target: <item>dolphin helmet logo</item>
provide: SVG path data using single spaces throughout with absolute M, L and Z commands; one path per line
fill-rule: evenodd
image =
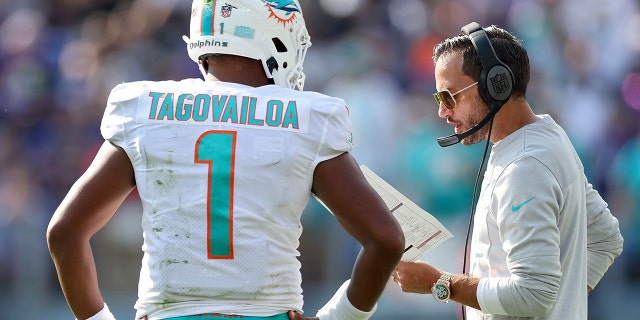
M 270 12 L 269 18 L 274 18 L 285 26 L 289 23 L 292 23 L 296 18 L 296 13 L 301 13 L 300 9 L 296 2 L 292 0 L 262 0 L 268 8 Z

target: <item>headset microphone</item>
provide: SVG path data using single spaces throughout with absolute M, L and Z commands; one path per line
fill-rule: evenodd
M 508 66 L 498 58 L 484 29 L 477 22 L 473 22 L 461 28 L 462 35 L 468 36 L 477 52 L 482 65 L 482 69 L 478 80 L 479 92 L 483 100 L 490 106 L 490 110 L 483 120 L 473 127 L 465 132 L 444 137 L 437 138 L 438 144 L 442 147 L 447 147 L 458 143 L 465 138 L 481 129 L 488 122 L 492 119 L 511 95 L 514 81 L 512 72 Z

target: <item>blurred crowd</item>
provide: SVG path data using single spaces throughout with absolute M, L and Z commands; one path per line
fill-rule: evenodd
M 301 0 L 312 42 L 304 67 L 307 75 L 306 89 L 341 97 L 350 105 L 356 157 L 439 220 L 456 235 L 454 240 L 422 258 L 451 271 L 460 268 L 475 179 L 484 146 L 439 148 L 435 139 L 452 131 L 438 116 L 431 94 L 434 90 L 432 47 L 445 37 L 458 34 L 461 27 L 471 21 L 503 27 L 521 38 L 529 53 L 533 71 L 527 97 L 535 112 L 551 114 L 566 130 L 578 150 L 590 180 L 604 196 L 620 223 L 625 241 L 624 252 L 590 297 L 590 319 L 629 319 L 637 314 L 640 295 L 640 86 L 640 0 Z M 46 246 L 45 229 L 53 212 L 69 188 L 90 162 L 102 140 L 98 129 L 107 96 L 114 85 L 125 81 L 200 78 L 196 65 L 188 58 L 182 36 L 189 33 L 190 0 L 0 0 L 0 319 L 70 319 Z M 306 309 L 310 312 L 323 303 L 347 274 L 357 248 L 319 204 L 311 201 L 304 218 L 305 233 L 301 243 Z M 107 300 L 120 318 L 132 318 L 140 253 L 140 211 L 134 193 L 109 226 L 94 239 L 97 262 Z M 455 320 L 455 307 L 437 305 L 429 296 L 410 296 L 390 286 L 374 319 L 432 317 Z

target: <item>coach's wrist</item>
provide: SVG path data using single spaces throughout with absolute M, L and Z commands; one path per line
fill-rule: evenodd
M 374 314 L 377 308 L 377 303 L 370 311 L 366 312 L 358 309 L 352 305 L 347 296 L 347 289 L 351 280 L 346 280 L 327 304 L 320 309 L 316 315 L 321 320 L 367 320 Z
M 104 303 L 103 308 L 98 312 L 94 315 L 89 318 L 85 319 L 88 320 L 116 320 L 115 316 L 112 314 L 108 307 L 106 303 Z

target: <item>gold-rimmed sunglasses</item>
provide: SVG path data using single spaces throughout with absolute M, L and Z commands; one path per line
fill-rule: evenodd
M 461 89 L 454 93 L 452 93 L 447 89 L 442 90 L 437 92 L 433 94 L 435 100 L 438 106 L 442 103 L 449 109 L 453 109 L 456 105 L 456 101 L 454 97 L 459 94 L 468 89 L 478 84 L 478 81 L 466 87 Z

